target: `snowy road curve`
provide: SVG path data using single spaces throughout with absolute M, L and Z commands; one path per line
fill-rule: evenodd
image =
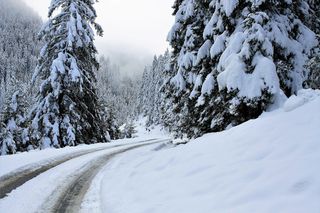
M 45 161 L 41 163 L 34 165 L 30 165 L 26 166 L 4 176 L 0 177 L 0 199 L 4 198 L 5 196 L 13 190 L 17 188 L 29 180 L 50 169 L 59 165 L 67 161 L 75 158 L 81 156 L 99 151 L 106 149 L 107 148 L 97 148 L 97 149 L 81 151 L 76 153 L 70 154 L 71 155 L 61 157 L 50 162 Z M 124 145 L 122 145 L 116 145 L 111 148 L 120 147 Z M 148 141 L 152 141 L 152 138 L 151 140 Z
M 125 152 L 131 150 L 136 149 L 143 146 L 149 145 L 151 144 L 144 144 L 142 145 L 138 145 L 128 148 L 122 149 L 113 153 L 109 154 L 109 153 L 102 156 L 89 163 L 85 167 L 87 168 L 82 172 L 77 174 L 69 184 L 66 188 L 65 186 L 63 191 L 55 203 L 54 207 L 45 208 L 43 212 L 53 212 L 66 213 L 79 212 L 81 203 L 85 194 L 89 187 L 92 180 L 103 166 L 112 158 L 117 155 Z
M 153 140 L 140 141 L 136 143 L 123 145 L 117 145 L 106 148 L 98 148 L 84 151 L 80 151 L 63 157 L 58 158 L 49 163 L 45 162 L 34 165 L 28 165 L 4 176 L 0 177 L 0 212 L 10 206 L 11 212 L 79 212 L 82 201 L 93 179 L 97 174 L 113 157 L 131 150 L 150 145 L 159 143 L 161 145 L 169 140 Z M 32 204 L 34 197 L 42 195 L 38 202 Z M 11 204 L 17 202 L 23 204 L 12 208 Z M 24 204 L 31 207 L 27 209 L 23 209 Z M 33 192 L 35 195 L 29 197 Z

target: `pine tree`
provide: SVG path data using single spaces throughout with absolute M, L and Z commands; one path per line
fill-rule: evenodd
M 120 138 L 120 131 L 117 123 L 116 122 L 117 119 L 115 113 L 115 109 L 114 111 L 115 106 L 111 102 L 111 100 L 109 104 L 108 102 L 103 100 L 104 99 L 100 99 L 101 101 L 101 105 L 100 103 L 101 109 L 101 116 L 103 125 L 102 127 L 105 133 L 108 140 L 115 140 Z
M 164 84 L 166 76 L 165 77 L 166 72 L 166 68 L 169 62 L 170 58 L 170 53 L 168 49 L 164 54 L 159 56 L 159 62 L 156 68 L 155 73 L 154 86 L 155 84 L 154 93 L 154 108 L 153 121 L 153 125 L 158 125 L 162 124 L 161 113 L 161 106 L 164 100 L 161 91 L 164 86 Z
M 102 36 L 103 32 L 101 28 L 95 21 L 97 16 L 93 5 L 96 1 L 82 0 L 53 0 L 49 8 L 49 20 L 44 26 L 40 33 L 40 37 L 45 43 L 40 55 L 37 68 L 33 78 L 40 76 L 42 81 L 36 105 L 32 111 L 32 140 L 36 141 L 41 148 L 72 146 L 85 143 L 106 142 L 105 133 L 101 127 L 102 123 L 99 111 L 100 108 L 95 87 L 95 72 L 98 68 L 98 63 L 95 57 L 97 52 L 93 42 L 94 38 L 93 26 L 99 36 Z M 54 11 L 58 14 L 53 15 Z
M 309 87 L 315 89 L 320 89 L 320 54 L 318 49 L 318 53 L 308 62 L 307 67 L 309 71 L 309 74 L 307 82 L 306 80 L 307 87 Z
M 175 2 L 174 11 L 177 20 L 169 34 L 168 39 L 173 49 L 171 64 L 167 72 L 169 79 L 163 92 L 165 102 L 162 108 L 164 124 L 172 131 L 178 131 L 177 136 L 186 135 L 190 137 L 199 136 L 207 132 L 219 131 L 257 117 L 273 103 L 276 98 L 284 94 L 290 96 L 302 88 L 303 83 L 306 79 L 308 71 L 305 66 L 317 44 L 314 31 L 308 28 L 311 11 L 307 0 L 301 0 L 292 2 L 284 1 L 214 0 L 207 1 L 185 0 Z
M 311 30 L 306 27 L 304 17 L 308 14 L 301 14 L 301 8 L 305 1 L 298 1 L 294 3 L 288 3 L 285 1 L 277 1 L 276 3 L 271 1 L 261 1 L 253 2 L 247 1 L 247 4 L 241 4 L 236 1 L 229 5 L 223 5 L 221 0 L 215 4 L 216 10 L 214 14 L 218 14 L 218 7 L 223 10 L 222 16 L 226 16 L 228 21 L 224 24 L 226 30 L 223 32 L 228 35 L 224 43 L 227 48 L 221 53 L 217 67 L 218 74 L 217 79 L 219 89 L 219 93 L 224 94 L 215 101 L 219 111 L 213 120 L 211 127 L 215 129 L 220 130 L 226 127 L 226 125 L 236 125 L 248 120 L 259 116 L 275 99 L 280 94 L 284 92 L 288 97 L 300 89 L 305 78 L 303 67 L 312 49 L 316 44 L 314 34 Z M 310 39 L 310 42 L 306 43 L 302 42 L 301 38 Z M 228 108 L 227 112 L 223 111 L 223 108 Z M 240 20 L 237 25 L 233 24 Z
M 27 122 L 25 118 L 26 105 L 24 101 L 24 97 L 22 91 L 19 90 L 13 93 L 11 97 L 7 99 L 4 111 L 1 116 L 3 121 L 0 133 L 1 134 L 0 139 L 0 143 L 1 155 L 14 154 L 18 151 L 25 151 L 29 148 L 29 139 L 27 129 Z
M 168 50 L 164 54 L 159 56 L 160 57 L 155 56 L 152 63 L 152 66 L 146 66 L 143 75 L 138 98 L 139 99 L 138 110 L 138 115 L 141 115 L 147 118 L 146 122 L 146 126 L 149 127 L 153 125 L 157 125 L 162 124 L 161 111 L 162 104 L 164 100 L 161 92 L 160 92 L 164 84 L 166 76 L 165 75 L 165 70 L 170 58 L 170 54 Z
M 317 38 L 318 42 L 317 48 L 314 49 L 312 57 L 308 62 L 307 66 L 306 66 L 308 70 L 308 78 L 305 86 L 310 87 L 314 89 L 320 89 L 320 2 L 316 0 L 309 0 L 309 3 L 311 11 L 309 18 L 309 27 L 317 34 Z
M 195 120 L 190 116 L 190 101 L 189 97 L 193 82 L 194 74 L 193 66 L 196 61 L 197 50 L 203 41 L 201 29 L 204 25 L 204 11 L 199 7 L 200 5 L 198 1 L 194 0 L 187 0 L 183 1 L 176 1 L 174 7 L 174 14 L 176 17 L 176 21 L 169 34 L 168 39 L 173 49 L 170 66 L 167 71 L 167 76 L 171 77 L 166 81 L 166 85 L 163 90 L 165 101 L 162 107 L 162 111 L 166 113 L 163 117 L 164 124 L 171 130 L 177 132 L 181 137 L 183 133 L 188 133 L 192 127 Z
M 97 91 L 100 102 L 101 110 L 101 115 L 103 126 L 104 131 L 107 132 L 107 136 L 112 140 L 119 139 L 120 137 L 120 132 L 115 108 L 117 98 L 114 97 L 115 90 L 118 90 L 120 80 L 117 77 L 117 73 L 120 71 L 116 68 L 111 66 L 110 60 L 103 57 L 101 57 L 99 61 L 100 66 L 97 75 Z

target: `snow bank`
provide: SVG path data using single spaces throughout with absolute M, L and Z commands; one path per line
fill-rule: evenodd
M 100 157 L 117 152 L 123 149 L 123 147 L 110 147 L 110 149 L 106 149 L 76 158 L 65 162 L 47 171 L 28 181 L 16 189 L 9 193 L 7 197 L 0 199 L 0 212 L 20 213 L 49 212 L 56 212 L 50 208 L 55 204 L 57 197 L 70 183 L 76 177 L 88 169 L 89 163 Z M 126 145 L 127 149 L 135 145 Z M 155 144 L 150 146 L 156 146 Z
M 186 213 L 229 212 L 245 213 L 250 212 L 267 213 L 271 212 L 292 213 L 299 212 L 318 213 L 320 209 L 320 172 L 319 168 L 320 156 L 320 100 L 319 91 L 306 90 L 299 92 L 298 97 L 292 97 L 287 101 L 282 109 L 266 113 L 261 117 L 220 133 L 208 134 L 185 145 L 151 152 L 148 148 L 133 151 L 114 160 L 106 169 L 103 177 L 99 176 L 99 180 L 102 187 L 99 191 L 102 212 L 119 213 L 125 212 L 138 213 L 144 212 L 153 213 L 160 212 L 173 213 L 182 212 Z
M 58 159 L 64 156 L 84 151 L 88 151 L 97 149 L 102 148 L 111 148 L 118 145 L 123 145 L 130 144 L 141 141 L 141 138 L 137 138 L 133 139 L 126 139 L 114 141 L 111 143 L 104 143 L 89 145 L 80 145 L 76 147 L 67 147 L 60 149 L 49 148 L 44 150 L 35 150 L 28 152 L 19 153 L 14 155 L 0 156 L 0 176 L 2 176 L 10 173 L 25 166 L 41 164 L 50 162 L 54 159 Z M 151 139 L 151 136 L 145 135 L 144 140 Z
M 288 112 L 293 110 L 315 99 L 320 97 L 320 90 L 315 91 L 310 89 L 308 90 L 301 90 L 299 91 L 297 96 L 295 95 L 291 96 L 284 105 L 284 111 Z

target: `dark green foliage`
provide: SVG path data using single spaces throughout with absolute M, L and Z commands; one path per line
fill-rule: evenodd
M 225 1 L 220 0 L 200 1 L 196 0 L 192 1 L 185 0 L 183 1 L 175 1 L 174 12 L 177 20 L 167 38 L 173 49 L 170 66 L 166 72 L 168 77 L 165 86 L 161 91 L 164 99 L 161 107 L 163 124 L 178 137 L 197 137 L 208 132 L 222 131 L 228 127 L 240 124 L 248 120 L 256 118 L 272 104 L 276 98 L 284 94 L 290 96 L 302 88 L 302 83 L 307 77 L 308 70 L 304 69 L 304 65 L 311 56 L 316 44 L 315 34 L 317 24 L 309 22 L 311 15 L 320 11 L 313 0 L 309 7 L 306 0 L 295 1 L 291 4 L 287 1 L 257 1 L 239 0 L 233 9 L 231 1 L 229 7 L 225 7 Z M 315 63 L 316 57 L 311 63 L 313 68 L 310 70 L 317 70 Z M 311 71 L 309 76 L 314 79 L 317 71 Z M 302 37 L 310 40 L 304 44 Z M 310 26 L 311 30 L 306 27 Z
M 40 37 L 45 43 L 40 55 L 37 69 L 35 73 L 34 78 L 39 76 L 42 81 L 36 105 L 31 114 L 32 124 L 30 129 L 32 133 L 31 140 L 38 144 L 41 148 L 45 148 L 49 146 L 55 147 L 74 146 L 80 144 L 88 144 L 107 141 L 105 129 L 104 130 L 100 111 L 99 102 L 95 86 L 96 82 L 95 73 L 99 66 L 95 56 L 97 52 L 94 43 L 94 35 L 92 30 L 92 26 L 95 28 L 97 35 L 102 35 L 102 29 L 95 21 L 96 17 L 96 13 L 93 7 L 94 1 L 76 0 L 70 0 L 66 1 L 58 0 L 53 0 L 49 9 L 49 20 L 40 33 Z M 54 11 L 58 11 L 58 15 L 52 16 Z
M 29 137 L 29 133 L 27 129 L 29 123 L 27 119 L 25 119 L 26 103 L 24 100 L 24 93 L 20 90 L 15 92 L 10 96 L 7 97 L 4 110 L 0 117 L 2 121 L 0 131 L 0 143 L 1 155 L 10 154 L 14 154 L 17 152 L 21 152 L 26 151 L 29 149 L 36 148 L 30 144 Z

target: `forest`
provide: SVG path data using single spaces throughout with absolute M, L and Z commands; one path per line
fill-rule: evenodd
M 154 57 L 153 61 L 146 65 L 142 76 L 130 77 L 120 73 L 119 66 L 103 55 L 99 55 L 94 44 L 94 36 L 102 36 L 104 30 L 95 21 L 97 14 L 92 4 L 74 0 L 68 3 L 57 0 L 52 2 L 48 12 L 49 18 L 46 24 L 27 6 L 19 0 L 6 1 L 0 0 L 0 17 L 0 109 L 1 113 L 0 146 L 2 155 L 11 154 L 40 148 L 74 146 L 81 144 L 99 143 L 126 137 L 132 137 L 135 131 L 134 122 L 141 117 L 146 117 L 146 129 L 159 126 L 176 138 L 196 138 L 208 133 L 222 131 L 259 117 L 264 112 L 276 107 L 284 99 L 296 94 L 302 88 L 320 89 L 319 69 L 320 59 L 319 41 L 320 11 L 319 4 L 312 0 L 286 1 L 267 1 L 235 0 L 228 2 L 221 0 L 202 1 L 192 0 L 175 0 L 173 7 L 174 22 L 167 39 L 171 48 L 162 54 Z
M 62 0 L 0 0 L 0 213 L 9 213 L 217 213 L 320 213 L 320 0 Z

